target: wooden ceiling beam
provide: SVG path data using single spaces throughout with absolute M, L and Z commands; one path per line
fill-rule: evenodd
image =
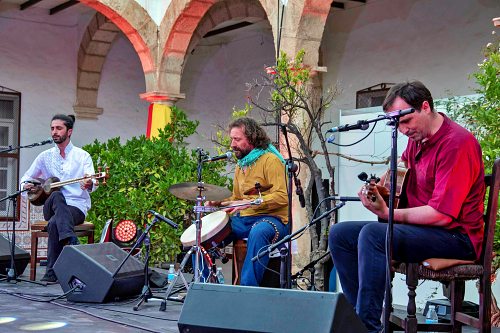
M 63 3 L 57 6 L 52 8 L 49 10 L 49 14 L 52 15 L 57 13 L 61 11 L 79 3 L 79 1 L 77 0 L 70 0 L 68 1 Z
M 32 6 L 41 1 L 43 0 L 29 0 L 25 2 L 20 5 L 20 10 L 24 10 Z

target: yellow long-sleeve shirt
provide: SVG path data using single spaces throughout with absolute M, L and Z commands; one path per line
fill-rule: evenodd
M 233 185 L 233 194 L 229 200 L 241 200 L 248 199 L 252 200 L 258 197 L 258 195 L 244 195 L 243 193 L 255 187 L 256 181 L 264 187 L 273 184 L 272 188 L 262 193 L 263 203 L 257 206 L 253 206 L 240 212 L 240 216 L 271 215 L 279 217 L 283 223 L 288 223 L 288 203 L 285 166 L 275 154 L 268 152 L 263 155 L 252 165 L 243 169 L 238 166 L 236 168 Z

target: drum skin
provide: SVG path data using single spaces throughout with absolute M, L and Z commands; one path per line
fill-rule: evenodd
M 202 217 L 201 222 L 202 222 L 201 237 L 201 245 L 207 250 L 214 247 L 213 243 L 218 244 L 231 234 L 231 225 L 229 222 L 229 217 L 227 213 L 223 211 L 217 211 Z M 194 223 L 184 231 L 180 238 L 182 245 L 186 248 L 195 245 L 196 241 L 196 224 Z

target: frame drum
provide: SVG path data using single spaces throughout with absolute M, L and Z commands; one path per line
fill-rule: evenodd
M 229 236 L 232 230 L 229 221 L 229 217 L 227 213 L 223 211 L 217 211 L 202 217 L 201 241 L 201 245 L 207 250 L 214 247 L 213 242 L 216 245 L 223 241 L 227 237 Z M 180 238 L 181 242 L 185 248 L 195 245 L 196 241 L 196 224 L 192 223 L 183 233 Z

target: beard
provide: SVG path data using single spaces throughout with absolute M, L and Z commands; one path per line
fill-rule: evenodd
M 253 149 L 234 149 L 233 147 L 233 152 L 237 158 L 237 159 L 241 159 L 248 155 Z
M 54 142 L 54 143 L 59 144 L 63 142 L 67 139 L 67 135 L 63 135 L 61 136 L 54 136 L 52 137 Z

